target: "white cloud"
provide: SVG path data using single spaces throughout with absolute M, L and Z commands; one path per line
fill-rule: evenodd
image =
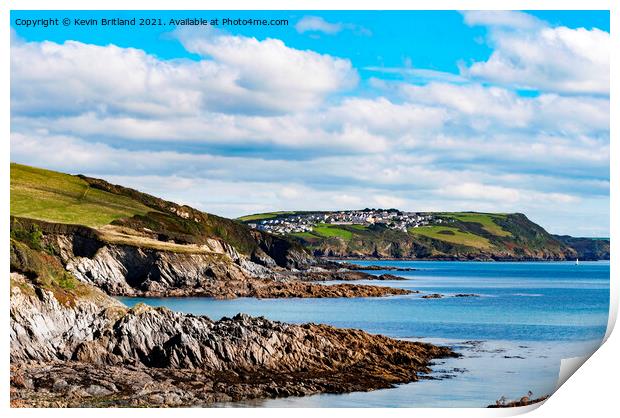
M 349 60 L 341 59 L 307 50 L 303 51 L 287 47 L 280 39 L 267 39 L 262 41 L 248 37 L 212 34 L 204 37 L 194 36 L 187 36 L 182 33 L 178 36 L 187 50 L 213 59 L 222 66 L 234 80 L 234 87 L 241 92 L 252 91 L 252 99 L 269 107 L 284 111 L 307 109 L 319 105 L 327 95 L 353 87 L 358 83 L 358 77 Z
M 328 114 L 309 114 L 274 117 L 264 117 L 207 113 L 194 117 L 162 118 L 144 119 L 119 115 L 101 116 L 93 112 L 76 116 L 50 118 L 46 117 L 14 117 L 13 122 L 24 127 L 45 129 L 55 134 L 68 134 L 90 139 L 91 141 L 110 140 L 132 141 L 148 148 L 157 143 L 180 147 L 184 144 L 206 147 L 220 146 L 225 147 L 276 147 L 292 150 L 307 150 L 328 154 L 381 152 L 388 148 L 390 140 L 385 133 L 355 124 L 352 116 L 350 120 L 336 120 Z M 331 125 L 323 126 L 322 122 L 329 118 L 333 121 Z
M 388 74 L 399 74 L 405 77 L 409 81 L 413 80 L 426 81 L 440 81 L 454 83 L 467 83 L 469 80 L 459 75 L 447 72 L 434 70 L 408 67 L 380 67 L 370 66 L 363 69 L 369 71 Z
M 298 33 L 311 33 L 314 37 L 317 33 L 321 33 L 329 35 L 334 35 L 343 31 L 350 31 L 359 36 L 368 36 L 372 35 L 371 31 L 366 28 L 356 24 L 339 22 L 335 23 L 326 21 L 324 18 L 317 16 L 305 16 L 296 23 L 295 28 Z
M 610 45 L 609 33 L 595 28 L 590 30 L 583 28 L 551 27 L 543 22 L 531 19 L 523 14 L 511 12 L 494 13 L 485 12 L 481 14 L 465 14 L 465 21 L 471 24 L 480 24 L 489 26 L 489 41 L 493 49 L 491 56 L 485 61 L 476 62 L 467 67 L 463 66 L 461 71 L 463 76 L 521 88 L 573 94 L 594 94 L 609 95 Z
M 384 153 L 375 155 L 318 157 L 303 162 L 289 159 L 276 159 L 266 160 L 260 157 L 220 156 L 203 153 L 198 154 L 176 150 L 162 151 L 131 150 L 112 147 L 102 143 L 85 141 L 75 137 L 50 134 L 41 130 L 28 134 L 12 133 L 12 159 L 62 170 L 95 172 L 108 175 L 112 173 L 131 175 L 143 175 L 150 172 L 197 177 L 216 178 L 238 181 L 258 180 L 278 183 L 284 179 L 305 182 L 309 184 L 337 184 L 345 190 L 349 187 L 366 185 L 371 188 L 396 191 L 425 189 L 431 190 L 464 183 L 492 183 L 499 186 L 513 188 L 518 187 L 545 188 L 551 191 L 565 193 L 584 189 L 600 193 L 608 189 L 610 183 L 593 181 L 586 178 L 577 179 L 555 174 L 556 167 L 548 161 L 550 172 L 547 176 L 535 175 L 518 171 L 523 161 L 531 162 L 535 168 L 550 154 L 555 155 L 561 166 L 567 164 L 567 156 L 556 149 L 542 148 L 536 155 L 518 144 L 504 145 L 504 149 L 492 149 L 487 153 L 480 153 L 485 146 L 493 148 L 493 144 L 473 143 L 468 147 L 473 149 L 472 155 L 483 160 L 494 154 L 505 154 L 504 161 L 499 161 L 499 167 L 468 160 L 468 155 L 453 165 L 462 167 L 444 167 L 446 160 L 440 156 L 449 152 L 450 143 L 439 144 L 439 148 L 419 148 L 413 153 Z M 600 157 L 600 164 L 604 166 L 604 157 Z
M 408 99 L 413 101 L 444 106 L 466 116 L 468 118 L 475 118 L 479 120 L 483 118 L 491 118 L 500 120 L 508 126 L 524 126 L 532 119 L 532 111 L 531 100 L 520 99 L 516 94 L 505 89 L 494 87 L 484 87 L 480 85 L 456 85 L 441 83 L 431 83 L 423 86 L 407 85 L 402 85 L 402 92 Z
M 17 113 L 35 113 L 39 112 L 70 113 L 93 111 L 104 113 L 129 113 L 140 116 L 193 115 L 206 110 L 230 113 L 253 114 L 286 113 L 318 106 L 329 95 L 353 87 L 357 82 L 358 76 L 348 60 L 287 47 L 282 41 L 273 39 L 261 41 L 251 38 L 228 36 L 214 36 L 206 39 L 188 38 L 183 40 L 188 48 L 209 58 L 197 62 L 188 60 L 161 60 L 138 49 L 93 45 L 70 41 L 60 44 L 49 42 L 14 42 L 11 49 L 12 97 L 12 110 Z
M 315 16 L 305 16 L 296 23 L 295 28 L 299 33 L 312 32 L 320 32 L 332 35 L 337 33 L 341 31 L 343 27 L 342 23 L 332 23 L 328 22 L 321 17 Z
M 532 200 L 542 203 L 558 203 L 562 204 L 571 203 L 575 203 L 579 201 L 578 197 L 564 193 L 544 193 L 533 190 L 506 187 L 486 184 L 466 182 L 437 189 L 436 194 L 443 196 L 449 199 L 456 199 L 460 200 L 465 199 L 469 201 L 480 201 L 501 202 L 505 204 L 513 205 Z
M 475 64 L 458 76 L 417 68 L 375 69 L 382 72 L 399 72 L 406 81 L 371 82 L 362 89 L 346 92 L 358 82 L 358 74 L 348 60 L 292 48 L 275 39 L 260 40 L 217 33 L 177 33 L 184 46 L 202 57 L 198 60 L 163 60 L 137 49 L 90 45 L 78 42 L 12 42 L 11 158 L 16 161 L 59 170 L 99 176 L 227 216 L 270 210 L 297 209 L 332 209 L 391 206 L 411 210 L 471 210 L 523 212 L 561 232 L 586 209 L 590 213 L 604 212 L 609 190 L 609 98 L 594 88 L 585 87 L 584 80 L 596 78 L 582 73 L 589 52 L 595 59 L 601 53 L 588 50 L 587 36 L 575 29 L 548 43 L 549 57 L 579 56 L 571 70 L 551 80 L 542 76 L 562 69 L 561 64 L 544 62 L 537 44 L 530 52 L 509 42 L 522 38 L 534 44 L 550 28 L 543 23 L 529 24 L 525 15 L 465 15 L 470 24 L 488 24 L 496 50 L 514 68 L 506 80 L 495 80 L 490 73 L 475 75 L 486 82 L 470 82 L 471 72 L 495 60 Z M 513 90 L 520 80 L 531 80 L 532 85 L 547 91 L 535 97 L 524 97 Z
M 362 127 L 378 135 L 384 135 L 393 138 L 397 135 L 413 134 L 417 132 L 427 133 L 441 127 L 446 118 L 446 111 L 440 108 L 409 103 L 395 104 L 385 98 L 381 97 L 376 99 L 349 98 L 344 100 L 341 104 L 328 109 L 325 113 L 325 122 L 334 125 L 345 123 L 355 126 Z
M 68 134 L 96 140 L 115 138 L 145 143 L 190 143 L 208 146 L 275 146 L 293 149 L 306 149 L 329 154 L 383 152 L 405 140 L 426 135 L 440 128 L 445 118 L 445 110 L 422 105 L 396 104 L 384 98 L 371 99 L 349 98 L 336 105 L 312 112 L 278 116 L 259 116 L 235 115 L 207 112 L 194 116 L 157 117 L 144 119 L 129 115 L 118 114 L 102 115 L 96 112 L 89 112 L 78 115 L 46 117 L 13 116 L 15 126 L 45 129 L 55 134 Z
M 507 128 L 521 128 L 525 130 L 537 132 L 553 132 L 579 134 L 590 133 L 598 134 L 602 132 L 607 136 L 609 129 L 609 99 L 597 97 L 576 97 L 553 94 L 545 94 L 535 97 L 523 97 L 508 89 L 494 86 L 487 87 L 477 84 L 458 85 L 443 83 L 430 83 L 422 86 L 406 84 L 399 85 L 400 91 L 407 100 L 429 106 L 440 106 L 453 111 L 451 117 L 459 119 L 461 123 L 487 131 L 491 122 L 501 126 L 503 132 Z
M 463 14 L 465 23 L 471 26 L 479 25 L 499 27 L 505 27 L 523 29 L 534 29 L 542 26 L 544 23 L 535 17 L 526 13 L 514 11 L 495 11 L 488 10 L 484 11 L 464 11 Z

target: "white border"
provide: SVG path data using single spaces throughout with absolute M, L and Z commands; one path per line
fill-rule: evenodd
M 9 10 L 235 10 L 408 10 L 424 9 L 441 10 L 611 10 L 612 60 L 612 74 L 620 74 L 620 67 L 616 51 L 620 51 L 620 42 L 616 32 L 620 28 L 617 12 L 617 1 L 600 0 L 409 0 L 230 0 L 217 2 L 193 0 L 0 0 L 0 41 L 4 47 L 0 49 L 1 56 L 0 91 L 4 92 L 0 98 L 0 121 L 4 135 L 0 144 L 3 161 L 0 167 L 2 181 L 1 198 L 2 215 L 0 219 L 1 236 L 8 236 L 9 223 L 10 99 L 8 94 L 10 87 L 10 51 Z M 617 413 L 618 379 L 620 368 L 617 356 L 620 351 L 620 336 L 611 334 L 618 310 L 618 265 L 611 262 L 611 301 L 609 323 L 607 333 L 608 340 L 576 374 L 540 408 L 533 407 L 506 409 L 397 409 L 393 410 L 357 409 L 296 409 L 292 411 L 288 409 L 220 409 L 148 410 L 149 414 L 161 416 L 180 413 L 196 416 L 207 414 L 215 416 L 241 416 L 250 413 L 255 416 L 275 417 L 293 414 L 301 416 L 353 414 L 360 416 L 407 416 L 412 413 L 427 417 L 457 416 L 461 417 L 508 416 L 533 410 L 532 416 L 544 416 L 581 417 L 585 415 L 600 417 L 613 416 Z M 617 98 L 619 85 L 615 76 L 611 80 L 611 214 L 619 213 L 618 194 L 618 124 L 613 115 L 620 115 Z M 4 360 L 0 388 L 0 401 L 3 409 L 9 409 L 9 340 L 6 336 L 0 350 L 0 354 Z M 34 416 L 61 413 L 66 416 L 81 416 L 82 410 L 25 410 L 11 409 L 4 412 L 10 416 Z M 115 414 L 130 416 L 137 412 L 132 410 L 88 410 L 89 414 L 100 416 Z M 5 277 L 5 286 L 1 297 L 3 313 L 7 314 L 9 303 L 9 284 Z M 612 216 L 610 236 L 617 237 L 619 225 L 616 217 Z M 0 254 L 8 254 L 8 240 L 3 238 L 0 242 Z M 9 272 L 8 257 L 0 257 L 0 263 L 5 274 Z M 8 317 L 3 318 L 1 335 L 8 336 Z M 616 241 L 612 240 L 612 255 L 619 249 Z
M 15 10 L 113 10 L 117 9 L 132 10 L 298 10 L 429 10 L 609 10 L 614 1 L 606 0 L 468 0 L 357 0 L 353 3 L 349 0 L 236 0 L 218 1 L 196 0 L 40 0 L 10 0 L 2 5 Z

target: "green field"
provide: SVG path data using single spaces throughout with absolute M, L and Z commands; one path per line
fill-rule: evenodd
M 79 177 L 12 163 L 10 178 L 10 213 L 14 216 L 24 217 L 52 222 L 78 224 L 94 227 L 99 227 L 108 224 L 116 219 L 128 217 L 138 214 L 145 214 L 154 210 L 127 197 L 110 193 L 89 187 L 87 183 Z
M 492 244 L 486 238 L 468 232 L 464 232 L 455 227 L 439 226 L 422 226 L 424 227 L 412 228 L 409 229 L 409 233 L 413 235 L 417 235 L 435 239 L 455 244 L 464 245 L 480 249 L 488 249 L 492 247 Z
M 313 228 L 313 232 L 318 235 L 325 237 L 331 238 L 332 237 L 336 237 L 341 238 L 348 241 L 353 237 L 353 233 L 336 225 L 324 224 L 319 224 Z
M 339 225 L 323 224 L 317 224 L 311 232 L 301 232 L 293 233 L 290 235 L 309 241 L 316 241 L 317 239 L 328 238 L 341 238 L 349 242 L 354 236 L 354 231 L 366 231 L 367 227 L 363 225 L 347 225 L 343 227 Z
M 248 215 L 237 218 L 240 221 L 244 222 L 261 220 L 272 219 L 277 217 L 280 215 L 289 214 L 293 214 L 298 213 L 293 211 L 279 211 L 277 212 L 273 212 L 256 214 Z
M 502 237 L 512 236 L 511 233 L 501 228 L 494 220 L 497 219 L 505 219 L 507 215 L 501 214 L 475 213 L 462 212 L 457 212 L 453 213 L 446 213 L 442 215 L 456 219 L 462 222 L 473 223 L 479 223 L 483 228 L 485 230 L 491 234 Z

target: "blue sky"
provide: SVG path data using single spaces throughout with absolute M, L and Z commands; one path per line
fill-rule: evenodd
M 408 13 L 399 11 L 292 11 L 191 11 L 119 11 L 103 13 L 99 11 L 50 11 L 45 13 L 45 17 L 65 17 L 100 18 L 105 16 L 126 18 L 139 17 L 149 18 L 220 17 L 242 18 L 246 17 L 271 19 L 286 18 L 290 23 L 288 27 L 246 27 L 226 28 L 229 32 L 262 39 L 274 37 L 284 40 L 287 45 L 299 49 L 310 49 L 331 55 L 349 58 L 358 69 L 373 66 L 402 67 L 404 59 L 410 59 L 416 67 L 433 69 L 458 74 L 457 63 L 462 60 L 482 60 L 489 56 L 493 49 L 482 41 L 488 30 L 483 26 L 468 26 L 463 20 L 462 14 L 456 11 L 429 11 Z M 26 40 L 63 42 L 67 40 L 75 40 L 98 45 L 114 44 L 118 46 L 140 48 L 163 59 L 185 57 L 198 60 L 198 55 L 189 53 L 174 37 L 168 36 L 172 28 L 99 27 L 95 30 L 91 27 L 20 28 L 13 25 L 14 30 Z M 609 11 L 531 11 L 527 14 L 544 19 L 557 26 L 596 28 L 609 32 Z M 329 22 L 352 23 L 371 32 L 362 35 L 353 30 L 344 29 L 334 36 L 316 31 L 312 33 L 298 33 L 293 25 L 305 16 L 319 16 Z M 41 11 L 13 11 L 11 15 L 12 22 L 19 17 L 35 19 L 41 17 Z M 363 72 L 361 76 L 370 77 L 373 72 Z
M 609 12 L 361 12 L 355 11 L 215 12 L 58 12 L 12 12 L 12 161 L 102 177 L 229 217 L 255 212 L 290 209 L 342 209 L 395 206 L 405 210 L 476 210 L 524 213 L 553 232 L 585 236 L 609 236 Z M 173 28 L 75 27 L 26 28 L 15 24 L 17 19 L 78 17 L 159 17 L 163 19 L 191 17 L 287 18 L 288 27 Z

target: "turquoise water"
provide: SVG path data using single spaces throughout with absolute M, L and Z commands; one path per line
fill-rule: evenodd
M 609 306 L 609 262 L 582 262 L 579 266 L 569 262 L 530 263 L 387 261 L 359 262 L 363 265 L 385 265 L 417 268 L 409 272 L 368 271 L 373 274 L 391 273 L 410 279 L 405 281 L 360 281 L 355 283 L 375 284 L 420 290 L 421 294 L 378 298 L 324 299 L 265 299 L 243 298 L 231 300 L 216 300 L 208 298 L 120 298 L 127 306 L 140 302 L 188 313 L 203 314 L 215 319 L 241 312 L 294 323 L 314 322 L 361 329 L 394 337 L 427 341 L 451 346 L 462 354 L 463 358 L 438 361 L 430 377 L 443 377 L 439 380 L 426 380 L 376 392 L 339 395 L 324 395 L 241 403 L 234 406 L 433 406 L 486 406 L 502 396 L 517 398 L 532 390 L 536 396 L 552 392 L 555 386 L 561 358 L 586 355 L 594 351 L 605 333 Z M 421 299 L 425 293 L 442 293 L 443 299 Z M 458 293 L 474 293 L 480 297 L 455 298 L 451 296 Z

